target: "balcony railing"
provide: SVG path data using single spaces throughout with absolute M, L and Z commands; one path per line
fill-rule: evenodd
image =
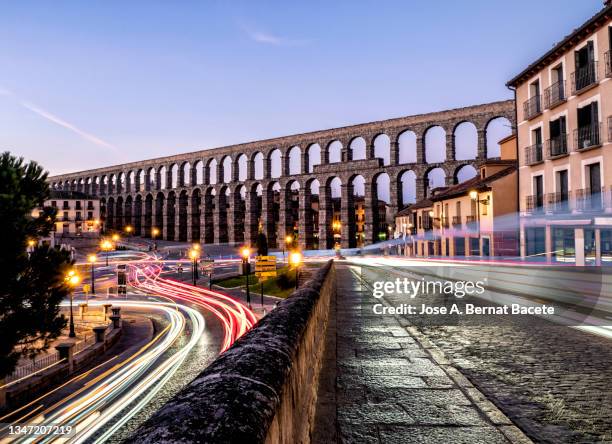
M 602 209 L 603 205 L 603 201 L 604 189 L 598 190 L 600 189 L 594 190 L 588 188 L 576 190 L 575 197 L 575 206 L 577 210 L 582 211 L 597 211 Z
M 452 225 L 454 226 L 458 226 L 462 225 L 462 220 L 461 216 L 453 216 L 452 219 Z
M 565 101 L 567 97 L 565 91 L 565 81 L 558 81 L 552 85 L 544 91 L 544 103 L 546 108 L 551 108 Z
M 546 196 L 546 211 L 550 213 L 564 213 L 569 212 L 570 208 L 569 201 L 569 192 L 556 192 L 554 193 L 548 193 Z
M 605 73 L 606 77 L 612 77 L 612 51 L 609 51 L 605 53 Z
M 525 148 L 525 157 L 527 165 L 533 165 L 544 161 L 543 156 L 542 144 L 535 144 Z
M 554 158 L 566 155 L 568 154 L 567 134 L 560 134 L 559 136 L 553 137 L 546 142 L 547 158 Z
M 602 145 L 601 144 L 601 123 L 578 127 L 580 128 L 574 130 L 574 135 L 575 149 L 580 150 L 598 146 Z
M 525 119 L 529 120 L 533 118 L 542 112 L 541 99 L 541 95 L 537 95 L 524 102 L 523 107 L 524 115 Z
M 422 226 L 423 230 L 431 230 L 432 228 L 432 219 L 428 217 L 424 217 L 422 220 Z
M 543 195 L 530 195 L 526 197 L 526 211 L 529 213 L 537 213 L 543 211 L 543 203 L 544 205 Z
M 592 62 L 587 65 L 578 69 L 577 71 L 573 72 L 571 76 L 572 82 L 572 94 L 578 94 L 584 91 L 594 85 L 599 81 L 598 74 L 598 62 Z
M 441 219 L 441 221 L 442 227 L 447 228 L 449 228 L 449 217 L 445 216 L 444 215 Z

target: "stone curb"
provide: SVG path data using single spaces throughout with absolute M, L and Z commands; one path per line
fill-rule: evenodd
M 533 444 L 533 441 L 519 428 L 458 370 L 452 364 L 446 357 L 442 350 L 434 344 L 414 326 L 403 326 L 407 331 L 430 356 L 435 363 L 438 364 L 447 375 L 458 387 L 475 405 L 486 418 L 513 444 Z

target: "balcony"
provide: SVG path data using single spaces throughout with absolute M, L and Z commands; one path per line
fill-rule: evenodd
M 587 90 L 598 83 L 599 80 L 598 75 L 598 62 L 592 62 L 587 65 L 580 68 L 576 71 L 571 74 L 572 94 L 579 94 Z
M 574 130 L 574 138 L 575 146 L 578 151 L 596 147 L 601 145 L 601 123 L 578 127 L 580 128 Z
M 447 228 L 449 228 L 449 217 L 443 216 L 441 219 L 441 223 L 442 227 Z
M 544 92 L 544 103 L 546 108 L 552 108 L 561 103 L 567 100 L 566 96 L 565 81 L 560 81 L 547 88 Z
M 524 102 L 523 107 L 524 117 L 526 120 L 530 120 L 538 115 L 542 113 L 541 100 L 541 95 L 537 95 Z
M 530 195 L 526 197 L 526 212 L 531 214 L 543 212 L 543 195 Z
M 568 151 L 567 134 L 559 134 L 561 135 L 552 138 L 546 141 L 547 158 L 551 159 L 561 157 L 567 155 Z
M 452 225 L 455 226 L 461 226 L 462 224 L 462 220 L 461 216 L 453 216 L 452 219 Z
M 600 211 L 603 207 L 603 203 L 604 189 L 599 190 L 592 190 L 588 188 L 576 190 L 575 197 L 575 204 L 576 210 L 584 212 L 595 211 Z
M 426 230 L 431 230 L 433 225 L 432 223 L 432 219 L 428 217 L 424 217 L 422 220 L 422 229 L 428 231 Z
M 556 214 L 569 212 L 570 207 L 569 205 L 568 192 L 557 192 L 553 193 L 548 193 L 546 196 L 546 210 L 547 212 Z
M 605 74 L 608 78 L 612 77 L 612 51 L 609 51 L 605 53 Z
M 526 165 L 534 165 L 543 162 L 544 158 L 543 157 L 542 143 L 538 144 L 535 144 L 526 148 L 525 149 L 525 161 Z

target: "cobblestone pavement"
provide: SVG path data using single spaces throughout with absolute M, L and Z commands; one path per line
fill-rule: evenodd
M 503 318 L 479 318 L 475 325 L 417 326 L 418 330 L 442 351 L 452 364 L 534 441 L 552 443 L 612 443 L 612 341 L 568 327 L 557 325 L 535 316 L 508 316 Z M 368 281 L 377 274 L 379 279 L 395 277 L 395 270 L 369 270 Z M 401 296 L 385 297 L 387 303 L 394 305 L 400 302 Z M 440 296 L 429 298 L 428 303 L 441 302 Z M 405 317 L 401 324 L 408 325 Z M 470 300 L 478 305 L 485 304 Z
M 319 388 L 319 401 L 313 441 L 318 443 L 333 442 L 360 443 L 491 443 L 530 442 L 521 432 L 458 372 L 441 357 L 434 355 L 404 327 L 395 316 L 380 316 L 373 314 L 370 306 L 375 302 L 347 265 L 339 265 L 337 271 L 338 294 L 336 303 L 332 308 L 325 358 Z

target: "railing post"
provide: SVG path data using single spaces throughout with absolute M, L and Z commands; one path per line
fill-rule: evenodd
M 59 353 L 60 359 L 66 359 L 68 364 L 68 368 L 69 374 L 73 373 L 74 369 L 74 349 L 75 343 L 73 342 L 71 343 L 61 343 L 55 347 Z

